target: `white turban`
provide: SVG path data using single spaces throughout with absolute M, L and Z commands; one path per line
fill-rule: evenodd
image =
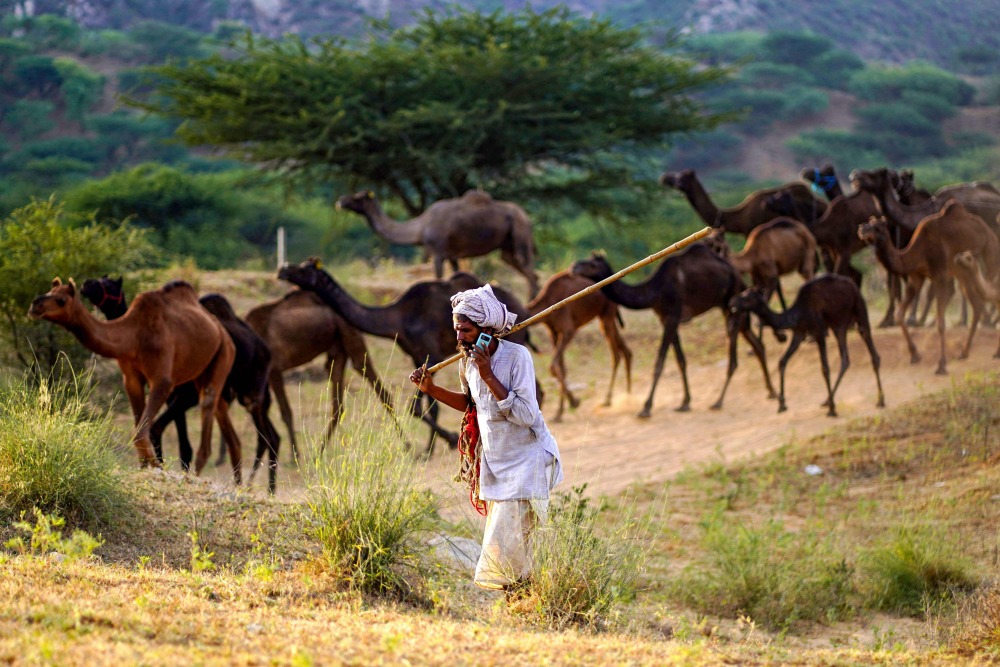
M 497 333 L 502 334 L 510 330 L 516 320 L 517 315 L 508 311 L 505 305 L 494 295 L 491 287 L 488 283 L 482 287 L 460 292 L 451 297 L 451 302 L 453 314 L 465 316 L 482 328 L 488 327 L 494 329 Z

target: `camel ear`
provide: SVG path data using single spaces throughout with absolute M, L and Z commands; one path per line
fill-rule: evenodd
M 70 288 L 70 293 L 71 295 L 75 295 L 77 290 L 76 285 L 74 279 L 70 276 L 68 284 Z
M 55 277 L 52 281 L 51 285 L 53 286 L 51 287 L 57 287 L 61 285 L 62 283 L 60 278 L 59 277 Z
M 374 199 L 375 197 L 375 195 L 373 191 L 370 190 L 366 192 L 366 195 L 368 199 Z
M 122 287 L 123 281 L 123 276 L 116 280 L 112 280 L 113 284 L 117 285 L 119 288 Z

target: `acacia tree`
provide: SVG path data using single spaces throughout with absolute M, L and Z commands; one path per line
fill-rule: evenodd
M 498 194 L 566 195 L 569 190 L 592 193 L 602 186 L 619 185 L 635 161 L 619 157 L 649 154 L 650 149 L 665 149 L 670 134 L 712 127 L 720 118 L 707 113 L 692 95 L 726 73 L 647 45 L 640 30 L 616 28 L 607 20 L 577 18 L 563 8 L 554 11 L 480 14 L 469 11 L 425 12 L 414 25 L 393 31 L 384 23 L 372 23 L 369 38 L 356 44 L 336 39 L 304 41 L 292 36 L 276 41 L 244 35 L 227 53 L 185 63 L 153 68 L 160 81 L 157 96 L 130 104 L 183 120 L 178 133 L 188 144 L 214 146 L 240 158 L 313 179 L 331 179 L 391 191 L 415 214 L 437 198 L 455 196 L 472 187 L 484 187 Z

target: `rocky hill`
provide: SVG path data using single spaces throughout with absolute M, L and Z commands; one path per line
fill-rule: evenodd
M 790 0 L 550 0 L 468 0 L 461 5 L 471 9 L 520 9 L 527 5 L 541 11 L 561 4 L 583 15 L 601 15 L 623 24 L 648 24 L 695 33 L 743 31 L 809 30 L 866 59 L 899 62 L 921 58 L 945 67 L 959 59 L 978 58 L 992 63 L 1000 46 L 1000 0 L 983 0 L 973 3 L 955 3 L 948 0 L 883 0 L 877 4 L 858 0 L 827 0 L 821 4 Z M 424 9 L 443 10 L 454 4 L 440 0 L 219 0 L 211 3 L 189 0 L 0 0 L 0 5 L 38 13 L 46 12 L 71 16 L 90 28 L 123 28 L 136 21 L 153 19 L 210 32 L 220 21 L 237 21 L 266 36 L 294 33 L 309 37 L 318 34 L 359 35 L 368 17 L 387 18 L 392 25 L 404 25 Z

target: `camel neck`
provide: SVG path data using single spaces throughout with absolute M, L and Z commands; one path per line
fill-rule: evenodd
M 316 285 L 312 288 L 320 298 L 328 304 L 350 324 L 365 333 L 381 337 L 395 338 L 402 329 L 402 323 L 394 310 L 388 307 L 372 307 L 363 305 L 355 299 L 329 275 L 322 271 Z
M 136 332 L 127 330 L 122 324 L 125 320 L 119 319 L 107 322 L 102 322 L 93 316 L 81 304 L 74 309 L 73 318 L 69 321 L 59 323 L 78 339 L 80 343 L 90 351 L 107 358 L 120 358 L 129 354 L 134 347 L 137 339 Z
M 422 243 L 423 222 L 420 217 L 402 222 L 394 220 L 386 215 L 377 201 L 372 201 L 366 208 L 363 214 L 368 223 L 378 235 L 391 243 L 398 245 L 416 245 Z

